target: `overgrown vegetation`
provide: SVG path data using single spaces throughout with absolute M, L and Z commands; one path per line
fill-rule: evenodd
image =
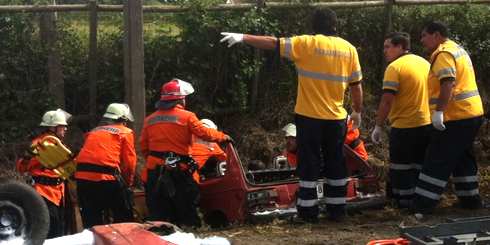
M 219 43 L 220 32 L 225 31 L 283 36 L 310 33 L 309 20 L 312 9 L 306 8 L 284 10 L 262 9 L 253 9 L 246 11 L 207 12 L 203 9 L 218 2 L 192 0 L 184 2 L 192 7 L 190 12 L 162 15 L 145 13 L 145 67 L 147 94 L 147 111 L 152 112 L 161 83 L 175 77 L 189 81 L 195 85 L 197 92 L 189 98 L 189 107 L 201 117 L 210 117 L 238 138 L 247 132 L 247 127 L 254 125 L 267 130 L 277 129 L 292 120 L 296 86 L 296 75 L 293 64 L 279 59 L 274 52 L 263 52 L 257 61 L 255 50 L 245 45 L 239 45 L 231 48 Z M 39 39 L 38 29 L 38 14 L 1 14 L 0 19 L 0 97 L 3 103 L 0 112 L 4 118 L 1 123 L 0 143 L 21 141 L 39 121 L 43 112 L 57 107 L 50 98 L 47 88 L 46 61 L 46 51 Z M 480 90 L 486 101 L 490 71 L 490 26 L 486 23 L 490 16 L 490 7 L 483 5 L 460 5 L 456 6 L 436 6 L 396 7 L 394 13 L 394 30 L 406 31 L 412 35 L 413 52 L 423 54 L 418 40 L 423 23 L 432 19 L 442 20 L 450 26 L 456 40 L 462 44 L 470 53 L 478 75 Z M 363 9 L 338 9 L 340 35 L 354 44 L 358 49 L 365 79 L 366 97 L 365 128 L 370 127 L 381 84 L 384 67 L 382 47 L 385 28 L 384 8 L 367 8 Z M 57 23 L 66 91 L 66 109 L 73 114 L 88 114 L 88 100 L 88 16 L 84 13 L 59 13 Z M 109 102 L 124 100 L 122 41 L 123 37 L 122 13 L 102 13 L 100 17 L 98 39 L 98 109 L 100 115 Z M 258 86 L 257 108 L 252 111 L 250 100 L 251 85 L 256 76 L 258 72 Z

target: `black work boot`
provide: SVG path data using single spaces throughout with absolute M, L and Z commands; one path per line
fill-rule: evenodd
M 480 209 L 484 207 L 484 203 L 483 202 L 479 196 L 475 196 L 477 197 L 460 197 L 458 201 L 453 206 L 457 208 L 472 210 L 476 210 Z

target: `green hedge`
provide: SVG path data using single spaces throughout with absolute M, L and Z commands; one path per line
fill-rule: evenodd
M 258 64 L 254 60 L 255 50 L 242 44 L 231 48 L 219 43 L 221 31 L 243 32 L 281 36 L 310 33 L 308 23 L 312 9 L 306 8 L 285 10 L 255 9 L 244 11 L 209 12 L 203 9 L 214 2 L 205 3 L 190 1 L 191 11 L 185 13 L 161 15 L 155 14 L 145 14 L 145 65 L 148 111 L 152 111 L 161 83 L 176 77 L 192 82 L 198 92 L 189 98 L 189 106 L 202 117 L 211 117 L 219 122 L 227 122 L 234 118 L 251 118 L 267 129 L 277 128 L 291 119 L 296 87 L 296 74 L 293 66 L 290 62 L 278 59 L 274 52 L 264 52 Z M 37 14 L 4 14 L 0 16 L 0 98 L 2 102 L 0 112 L 4 119 L 0 123 L 0 142 L 10 142 L 18 140 L 37 124 L 43 112 L 48 109 L 56 108 L 46 90 L 46 53 L 38 37 Z M 490 59 L 490 25 L 486 24 L 490 17 L 489 5 L 459 5 L 452 6 L 394 7 L 394 30 L 406 31 L 412 35 L 412 46 L 415 53 L 422 54 L 419 37 L 422 26 L 428 20 L 435 19 L 447 22 L 454 35 L 454 39 L 462 44 L 470 53 L 480 81 L 480 90 L 488 91 Z M 363 9 L 338 9 L 340 35 L 354 44 L 358 49 L 365 79 L 368 102 L 377 102 L 384 66 L 382 47 L 385 27 L 384 8 L 367 8 Z M 67 110 L 75 114 L 88 114 L 88 63 L 88 26 L 86 13 L 58 13 L 58 25 L 66 92 Z M 102 113 L 107 103 L 124 99 L 123 79 L 122 33 L 122 14 L 105 13 L 100 16 L 98 43 L 98 112 Z M 250 111 L 250 86 L 257 70 L 260 74 L 258 108 L 254 113 Z M 368 116 L 373 114 L 371 106 Z M 229 130 L 233 131 L 232 125 L 228 125 Z

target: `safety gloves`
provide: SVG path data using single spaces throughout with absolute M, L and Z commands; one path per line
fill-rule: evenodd
M 440 131 L 444 131 L 446 128 L 443 122 L 444 120 L 443 111 L 436 111 L 432 114 L 431 118 L 433 127 Z
M 381 136 L 383 132 L 383 127 L 381 126 L 376 125 L 374 129 L 371 134 L 371 139 L 375 144 L 379 144 L 381 141 Z
M 350 121 L 351 119 L 353 123 L 352 128 L 353 130 L 359 128 L 360 128 L 361 122 L 361 113 L 359 112 L 353 111 L 350 116 Z
M 243 40 L 244 34 L 240 33 L 233 33 L 225 32 L 221 32 L 221 35 L 225 36 L 219 41 L 222 42 L 228 42 L 228 47 L 230 47 L 237 43 L 239 43 L 243 42 Z

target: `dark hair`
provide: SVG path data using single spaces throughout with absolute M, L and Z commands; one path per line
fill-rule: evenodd
M 424 29 L 426 33 L 433 34 L 436 32 L 439 32 L 441 36 L 446 37 L 450 36 L 449 35 L 449 31 L 446 25 L 441 22 L 436 21 L 432 21 L 425 25 Z
M 393 32 L 389 34 L 388 34 L 385 39 L 390 39 L 390 42 L 394 45 L 401 45 L 404 50 L 410 50 L 411 44 L 410 40 L 410 36 L 408 33 L 402 32 Z
M 98 126 L 103 126 L 115 124 L 126 122 L 128 121 L 126 120 L 121 118 L 117 119 L 112 119 L 103 117 L 99 122 Z
M 334 35 L 337 33 L 336 27 L 337 25 L 337 18 L 336 13 L 332 10 L 328 8 L 326 9 L 320 10 L 316 10 L 313 15 L 312 20 L 312 28 L 315 34 Z
M 169 101 L 161 100 L 157 101 L 155 105 L 156 109 L 167 110 L 172 108 L 178 105 L 178 104 L 183 105 L 185 104 L 184 99 L 178 99 L 174 100 L 167 100 Z

